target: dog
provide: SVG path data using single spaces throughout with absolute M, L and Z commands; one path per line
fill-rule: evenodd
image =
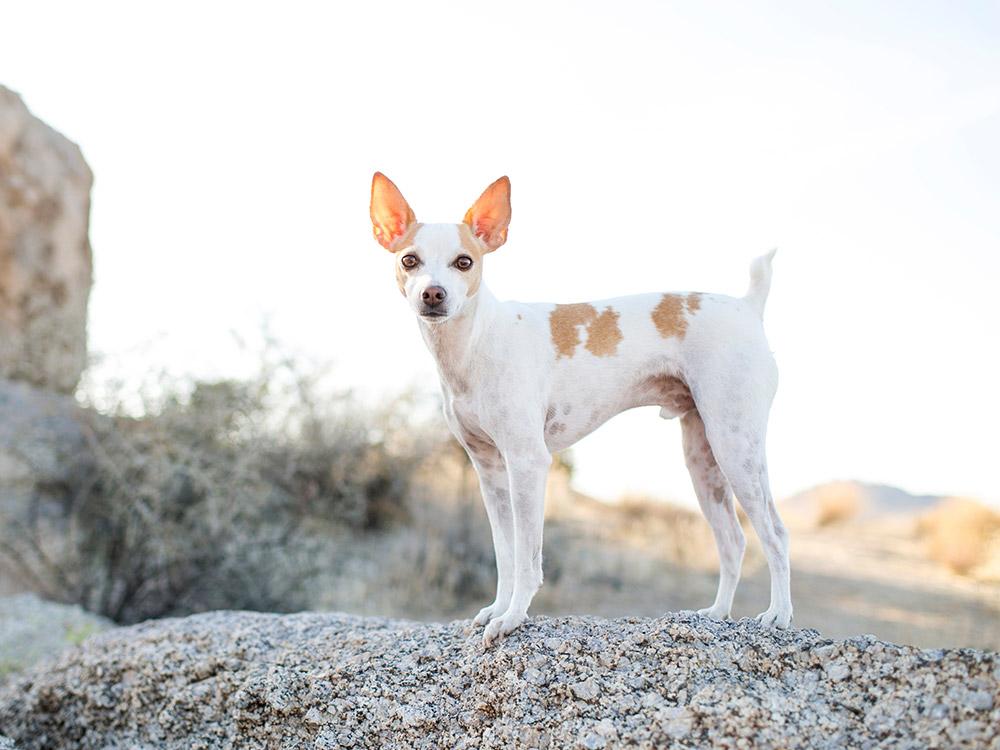
M 762 316 L 771 281 L 774 251 L 751 262 L 749 292 L 742 298 L 703 293 L 653 293 L 578 304 L 530 304 L 496 300 L 483 282 L 485 257 L 505 244 L 511 218 L 510 181 L 505 176 L 490 184 L 458 224 L 421 224 L 394 183 L 378 171 L 372 180 L 370 210 L 374 236 L 394 257 L 396 283 L 418 320 L 419 329 L 437 365 L 448 426 L 467 453 L 477 473 L 493 539 L 497 572 L 496 598 L 473 619 L 488 646 L 524 623 L 531 600 L 541 585 L 544 491 L 553 452 L 565 450 L 616 414 L 635 407 L 656 405 L 662 418 L 680 418 L 685 459 L 701 509 L 711 525 L 720 558 L 719 586 L 714 604 L 698 612 L 714 618 L 729 618 L 745 549 L 745 538 L 734 508 L 734 492 L 762 542 L 770 573 L 770 606 L 756 618 L 763 625 L 786 629 L 792 620 L 788 534 L 778 514 L 769 487 L 765 440 L 769 411 L 777 386 L 777 368 L 764 333 Z

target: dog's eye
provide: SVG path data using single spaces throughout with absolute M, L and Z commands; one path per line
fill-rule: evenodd
M 472 267 L 473 263 L 472 259 L 468 256 L 463 255 L 457 258 L 453 265 L 457 268 L 462 271 L 467 271 Z
M 407 269 L 412 269 L 418 266 L 420 262 L 418 258 L 415 255 L 409 254 L 402 258 L 401 263 L 402 266 Z

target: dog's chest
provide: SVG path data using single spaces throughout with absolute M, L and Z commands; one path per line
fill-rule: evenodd
M 466 445 L 487 443 L 493 445 L 493 440 L 485 424 L 488 420 L 484 418 L 482 403 L 477 399 L 466 396 L 457 396 L 444 389 L 444 413 L 450 429 L 459 441 Z

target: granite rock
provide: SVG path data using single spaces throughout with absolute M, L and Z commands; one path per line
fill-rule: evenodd
M 731 748 L 998 747 L 1000 655 L 967 649 L 927 651 L 862 637 L 833 643 L 811 630 L 771 631 L 750 620 L 719 622 L 688 613 L 655 619 L 533 618 L 494 648 L 485 648 L 467 621 L 432 624 L 328 614 L 275 615 L 239 612 L 216 612 L 179 619 L 155 621 L 96 635 L 79 648 L 10 681 L 0 693 L 0 730 L 26 748 L 418 748 L 709 747 Z

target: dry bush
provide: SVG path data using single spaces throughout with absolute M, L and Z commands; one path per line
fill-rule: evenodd
M 375 412 L 363 410 L 347 395 L 321 395 L 316 377 L 303 376 L 284 358 L 271 358 L 256 379 L 245 382 L 196 383 L 186 388 L 167 383 L 142 418 L 124 416 L 125 408 L 112 408 L 110 415 L 84 411 L 89 467 L 80 483 L 64 490 L 60 502 L 34 503 L 25 517 L 7 519 L 0 532 L 0 553 L 33 588 L 49 598 L 76 603 L 123 623 L 220 607 L 288 611 L 309 605 L 309 581 L 325 563 L 320 554 L 325 529 L 338 526 L 359 534 L 388 526 L 406 516 L 412 476 L 434 443 L 417 424 L 414 403 L 403 399 Z
M 975 574 L 976 570 L 996 562 L 990 559 L 997 555 L 1000 538 L 1000 514 L 972 500 L 960 498 L 952 498 L 943 501 L 921 517 L 918 523 L 918 533 L 925 542 L 929 557 L 935 561 L 962 575 Z
M 640 495 L 626 495 L 613 508 L 614 515 L 608 520 L 609 527 L 614 525 L 614 516 L 621 516 L 623 538 L 634 546 L 678 565 L 703 570 L 713 570 L 717 564 L 716 546 L 709 524 L 698 510 L 691 510 Z
M 856 517 L 862 509 L 864 500 L 861 489 L 857 484 L 849 482 L 834 482 L 816 489 L 816 526 L 821 527 L 830 526 L 848 521 Z
M 443 441 L 423 459 L 411 481 L 403 522 L 365 531 L 338 528 L 327 549 L 328 559 L 323 571 L 311 583 L 310 607 L 392 617 L 431 618 L 466 616 L 494 594 L 495 567 L 489 526 L 478 489 L 478 480 L 464 452 L 455 441 Z

